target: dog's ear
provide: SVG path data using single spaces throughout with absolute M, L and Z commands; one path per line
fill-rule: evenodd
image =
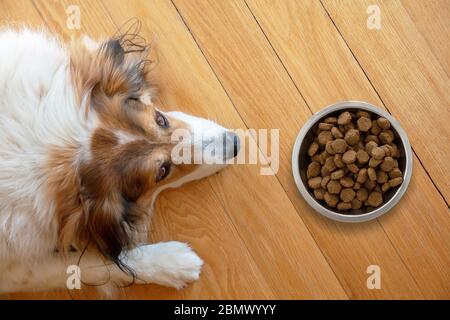
M 99 251 L 103 256 L 120 265 L 120 255 L 122 251 L 130 248 L 132 244 L 131 242 L 129 226 L 123 218 L 125 215 L 125 209 L 124 202 L 119 195 L 111 194 L 101 199 L 85 199 L 84 202 L 85 205 L 84 230 L 80 230 L 84 238 L 88 239 Z
M 141 217 L 145 215 L 144 211 L 137 203 L 126 200 L 122 195 L 112 192 L 102 199 L 86 197 L 83 201 L 84 211 L 83 223 L 79 225 L 79 237 L 90 244 L 94 245 L 97 250 L 106 258 L 114 263 L 125 272 L 133 272 L 122 262 L 123 254 L 136 246 L 139 239 L 137 236 L 138 228 L 140 227 L 137 223 Z
M 111 60 L 112 63 L 118 66 L 122 65 L 124 61 L 125 51 L 121 44 L 119 39 L 109 39 L 104 45 L 104 53 L 105 57 L 107 60 Z
M 118 146 L 115 136 L 107 129 L 97 129 L 91 141 L 91 154 L 92 160 L 81 164 L 78 171 L 80 191 L 80 201 L 83 211 L 75 236 L 83 242 L 87 241 L 95 246 L 101 254 L 121 267 L 120 255 L 122 251 L 126 251 L 136 245 L 138 223 L 141 218 L 145 216 L 145 211 L 136 203 L 148 180 L 145 172 L 146 146 L 129 144 L 125 146 Z
M 145 84 L 144 82 L 147 74 L 147 63 L 148 47 L 146 44 L 138 45 L 124 36 L 110 39 L 102 44 L 99 49 L 96 59 L 100 70 L 100 77 L 98 80 L 97 89 L 108 96 L 113 96 L 117 94 L 121 94 L 127 97 L 138 97 Z
M 87 114 L 91 108 L 98 106 L 102 107 L 107 106 L 109 100 L 117 98 L 124 100 L 131 98 L 136 99 L 142 95 L 144 91 L 149 89 L 151 85 L 147 83 L 148 79 L 147 57 L 149 50 L 149 46 L 139 37 L 140 42 L 123 34 L 122 36 L 110 39 L 95 45 L 89 44 L 91 42 L 81 39 L 72 41 L 70 48 L 70 64 L 71 76 L 75 89 L 79 104 L 85 108 Z

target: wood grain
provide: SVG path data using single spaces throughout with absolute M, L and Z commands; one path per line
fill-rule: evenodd
M 305 1 L 301 3 L 294 1 L 285 1 L 276 5 L 269 1 L 248 1 L 248 4 L 269 40 L 279 56 L 310 107 L 314 112 L 331 103 L 342 100 L 365 100 L 383 108 L 383 103 L 379 98 L 344 41 L 317 1 Z M 390 213 L 380 219 L 381 226 L 416 282 L 427 297 L 448 297 L 448 273 L 450 235 L 448 213 L 448 208 L 415 156 L 413 177 L 406 198 Z M 422 270 L 434 270 L 424 278 Z
M 347 292 L 353 298 L 381 297 L 385 296 L 400 297 L 420 295 L 420 292 L 380 225 L 376 221 L 362 225 L 345 225 L 321 218 L 309 208 L 299 195 L 291 174 L 291 148 L 302 124 L 310 117 L 311 113 L 262 33 L 255 31 L 258 27 L 245 3 L 234 1 L 211 2 L 205 1 L 179 1 L 174 2 L 215 71 L 228 94 L 247 125 L 256 128 L 280 128 L 280 159 L 281 165 L 278 177 L 300 215 L 304 219 Z M 374 260 L 382 264 L 386 285 L 382 292 L 368 290 L 366 286 L 366 269 Z M 314 24 L 316 30 L 327 32 L 328 19 L 322 19 L 323 26 Z M 198 19 L 202 14 L 209 19 Z M 283 17 L 282 22 L 291 22 Z M 316 81 L 312 73 L 309 78 Z M 311 52 L 314 56 L 320 52 Z M 305 12 L 306 17 L 312 12 Z M 274 16 L 270 21 L 276 21 Z
M 268 298 L 272 297 L 271 289 L 266 286 L 265 281 L 255 281 L 261 278 L 259 271 L 235 230 L 233 224 L 227 216 L 209 184 L 205 181 L 201 181 L 185 190 L 177 190 L 171 193 L 172 197 L 166 200 L 167 206 L 157 206 L 157 218 L 154 223 L 152 241 L 161 241 L 176 240 L 189 242 L 206 263 L 202 276 L 205 281 L 198 282 L 182 291 L 178 291 L 153 285 L 147 286 L 135 286 L 121 290 L 121 294 L 117 298 L 146 298 L 157 299 L 166 298 L 177 299 L 188 297 L 193 299 L 206 298 L 205 293 L 211 298 L 229 299 L 244 296 L 248 298 Z M 101 2 L 96 2 L 94 7 L 91 2 L 83 1 L 74 3 L 80 6 L 82 21 L 80 31 L 68 30 L 65 26 L 66 17 L 63 13 L 69 2 L 54 3 L 50 4 L 46 1 L 40 1 L 35 4 L 44 17 L 50 29 L 54 30 L 67 39 L 75 33 L 82 33 L 89 29 L 89 36 L 98 37 L 114 34 L 118 28 L 113 22 Z M 87 297 L 84 292 L 71 292 L 75 298 L 97 297 L 94 287 Z M 88 12 L 92 16 L 85 21 L 83 12 Z M 161 216 L 165 217 L 162 224 L 157 224 Z M 173 230 L 182 231 L 178 227 L 186 227 L 184 232 L 174 232 Z M 204 201 L 199 202 L 197 196 L 201 194 Z M 225 265 L 222 259 L 233 261 Z M 175 205 L 181 206 L 177 210 L 174 209 Z M 229 290 L 219 290 L 222 286 Z M 224 247 L 225 239 L 229 245 Z M 173 237 L 167 237 L 167 233 Z
M 331 269 L 275 177 L 271 176 L 261 176 L 256 165 L 230 167 L 225 173 L 209 180 L 213 188 L 253 258 L 263 274 L 266 281 L 279 298 L 323 297 L 346 298 L 345 294 Z M 187 111 L 216 120 L 231 128 L 246 128 L 244 124 L 229 100 L 178 14 L 171 1 L 137 2 L 108 1 L 106 6 L 116 24 L 120 25 L 127 17 L 124 11 L 144 21 L 143 34 L 150 36 L 149 30 L 158 35 L 159 69 L 161 73 L 161 83 L 168 90 L 162 94 L 169 105 L 180 106 L 181 110 Z
M 280 128 L 280 168 L 276 176 L 261 176 L 256 165 L 235 165 L 208 179 L 192 183 L 180 189 L 167 191 L 158 200 L 150 234 L 151 241 L 179 240 L 190 243 L 206 262 L 199 281 L 180 291 L 154 285 L 134 286 L 121 290 L 116 298 L 125 299 L 219 299 L 324 298 L 355 299 L 450 298 L 450 224 L 448 207 L 444 200 L 450 193 L 445 173 L 448 169 L 448 127 L 442 127 L 448 120 L 448 70 L 449 66 L 447 0 L 435 0 L 424 2 L 408 0 L 376 2 L 381 7 L 383 28 L 375 34 L 366 29 L 366 8 L 369 2 L 345 1 L 282 0 L 278 1 L 256 0 L 207 1 L 203 0 L 104 1 L 2 0 L 0 4 L 0 25 L 22 23 L 47 28 L 64 39 L 87 34 L 94 38 L 109 37 L 130 18 L 139 18 L 143 24 L 142 34 L 156 44 L 152 55 L 157 61 L 153 76 L 159 85 L 158 103 L 163 109 L 184 111 L 212 119 L 230 128 Z M 375 221 L 357 225 L 336 223 L 319 216 L 300 197 L 292 178 L 290 160 L 293 143 L 300 128 L 314 112 L 338 100 L 363 100 L 388 109 L 405 127 L 416 151 L 412 181 L 404 198 L 392 212 Z M 20 293 L 1 295 L 0 299 L 99 299 L 94 287 L 82 290 L 41 293 Z M 382 273 L 382 290 L 368 290 L 366 268 L 372 264 L 380 265 Z M 70 4 L 80 6 L 81 30 L 68 30 L 66 10 Z
M 408 134 L 414 149 L 428 173 L 448 203 L 450 195 L 450 183 L 447 178 L 447 173 L 450 169 L 450 145 L 448 141 L 450 130 L 448 123 L 450 119 L 450 81 L 448 75 L 414 24 L 407 12 L 399 1 L 327 1 L 323 1 L 327 10 L 377 91 L 381 96 L 385 105 L 400 122 Z M 367 18 L 366 9 L 370 5 L 378 5 L 381 13 L 381 30 L 371 30 L 367 28 L 366 23 Z M 439 54 L 449 58 L 449 51 Z M 428 41 L 434 41 L 430 33 Z M 359 45 L 363 42 L 364 46 Z
M 450 7 L 450 1 L 446 0 L 430 0 L 424 1 L 406 0 L 402 0 L 401 3 L 410 17 L 412 22 L 425 40 L 433 53 L 442 65 L 448 76 L 450 73 L 450 21 L 449 17 Z

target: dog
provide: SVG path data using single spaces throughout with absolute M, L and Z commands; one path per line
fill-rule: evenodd
M 226 160 L 235 158 L 239 150 L 239 138 L 231 131 L 211 121 L 179 112 L 163 112 L 154 105 L 155 86 L 152 82 L 147 58 L 150 48 L 137 34 L 122 34 L 97 42 L 86 36 L 65 43 L 44 31 L 5 28 L 0 31 L 0 292 L 44 291 L 67 287 L 68 267 L 74 264 L 84 286 L 93 285 L 106 292 L 133 283 L 141 284 L 154 283 L 179 289 L 198 279 L 203 262 L 187 244 L 174 241 L 151 244 L 146 243 L 148 222 L 157 195 L 164 189 L 178 187 L 187 182 L 205 177 L 223 168 Z M 209 150 L 206 161 L 177 162 L 173 151 L 182 145 L 189 159 L 194 160 L 189 150 Z M 176 131 L 189 132 L 191 139 L 172 139 Z

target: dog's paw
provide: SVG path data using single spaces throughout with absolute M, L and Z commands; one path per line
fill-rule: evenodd
M 143 259 L 139 261 L 139 267 L 140 271 L 138 276 L 142 277 L 144 281 L 154 283 L 179 289 L 183 288 L 188 283 L 198 280 L 203 262 L 198 256 L 187 244 L 174 241 L 169 242 L 164 242 L 142 247 L 144 250 L 144 255 Z

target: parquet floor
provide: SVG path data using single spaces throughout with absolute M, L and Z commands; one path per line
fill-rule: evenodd
M 111 36 L 128 18 L 137 17 L 143 23 L 142 34 L 149 39 L 155 39 L 158 64 L 155 73 L 161 88 L 158 103 L 166 110 L 177 109 L 213 119 L 230 128 L 280 128 L 280 170 L 274 176 L 263 176 L 256 165 L 237 165 L 209 178 L 163 194 L 158 201 L 151 236 L 154 241 L 169 240 L 188 241 L 206 262 L 200 280 L 181 291 L 151 285 L 126 288 L 121 293 L 120 298 L 157 299 L 265 299 L 272 298 L 295 299 L 355 299 L 450 298 L 450 214 L 449 210 L 450 100 L 450 0 L 277 0 L 150 0 L 132 1 L 112 0 L 96 1 L 0 0 L 0 25 L 25 23 L 34 26 L 44 26 L 65 39 L 85 33 L 93 37 Z M 365 224 L 342 224 L 325 219 L 314 212 L 299 195 L 291 174 L 290 160 L 293 143 L 299 130 L 311 114 L 332 103 L 344 100 L 364 100 L 385 109 L 398 119 L 409 136 L 414 152 L 414 170 L 410 187 L 401 202 L 387 215 Z M 1 298 L 64 299 L 98 298 L 94 290 L 83 291 L 8 294 Z M 367 289 L 368 265 L 380 265 L 382 286 L 380 290 Z M 80 6 L 80 31 L 67 28 L 69 5 Z M 381 16 L 381 29 L 368 29 L 369 5 L 377 5 Z

